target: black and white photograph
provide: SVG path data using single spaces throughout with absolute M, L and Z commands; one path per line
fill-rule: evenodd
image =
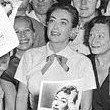
M 50 81 L 43 81 L 41 85 L 40 95 L 39 100 L 38 106 L 38 110 L 69 110 L 67 109 L 72 110 L 79 110 L 81 99 L 82 93 L 82 89 L 81 84 L 83 83 L 82 80 L 79 80 L 75 81 L 56 81 L 58 82 Z
M 110 0 L 0 0 L 0 110 L 110 110 Z

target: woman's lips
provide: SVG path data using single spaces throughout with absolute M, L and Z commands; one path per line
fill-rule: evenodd
M 88 10 L 90 8 L 85 7 L 84 8 L 80 8 L 80 10 Z
M 59 108 L 53 107 L 53 110 L 59 110 Z
M 28 43 L 29 41 L 29 39 L 25 39 L 27 40 L 20 40 L 20 44 Z
M 97 49 L 95 48 L 100 48 L 100 46 L 91 46 L 91 47 Z

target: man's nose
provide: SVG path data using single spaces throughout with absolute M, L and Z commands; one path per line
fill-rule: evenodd
M 20 33 L 20 37 L 23 38 L 27 35 L 26 34 L 25 31 L 21 31 Z

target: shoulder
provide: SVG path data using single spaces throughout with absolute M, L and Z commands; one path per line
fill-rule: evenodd
M 28 50 L 24 53 L 24 57 L 28 60 L 30 60 L 37 61 L 35 60 L 40 59 L 44 54 L 45 56 L 46 50 L 46 46 L 42 46 L 42 47 L 33 48 Z
M 79 62 L 83 62 L 88 63 L 86 62 L 91 62 L 89 58 L 85 55 L 77 52 L 73 50 L 71 52 L 72 59 L 73 57 L 75 60 Z

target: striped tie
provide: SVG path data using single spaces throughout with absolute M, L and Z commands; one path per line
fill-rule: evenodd
M 61 66 L 66 72 L 69 71 L 69 68 L 66 63 L 67 63 L 67 58 L 64 58 L 66 57 L 59 55 L 53 54 L 51 55 L 46 58 L 46 62 L 47 62 L 43 68 L 41 70 L 42 74 L 44 75 L 44 74 L 52 64 L 54 60 L 55 56 L 57 60 Z

